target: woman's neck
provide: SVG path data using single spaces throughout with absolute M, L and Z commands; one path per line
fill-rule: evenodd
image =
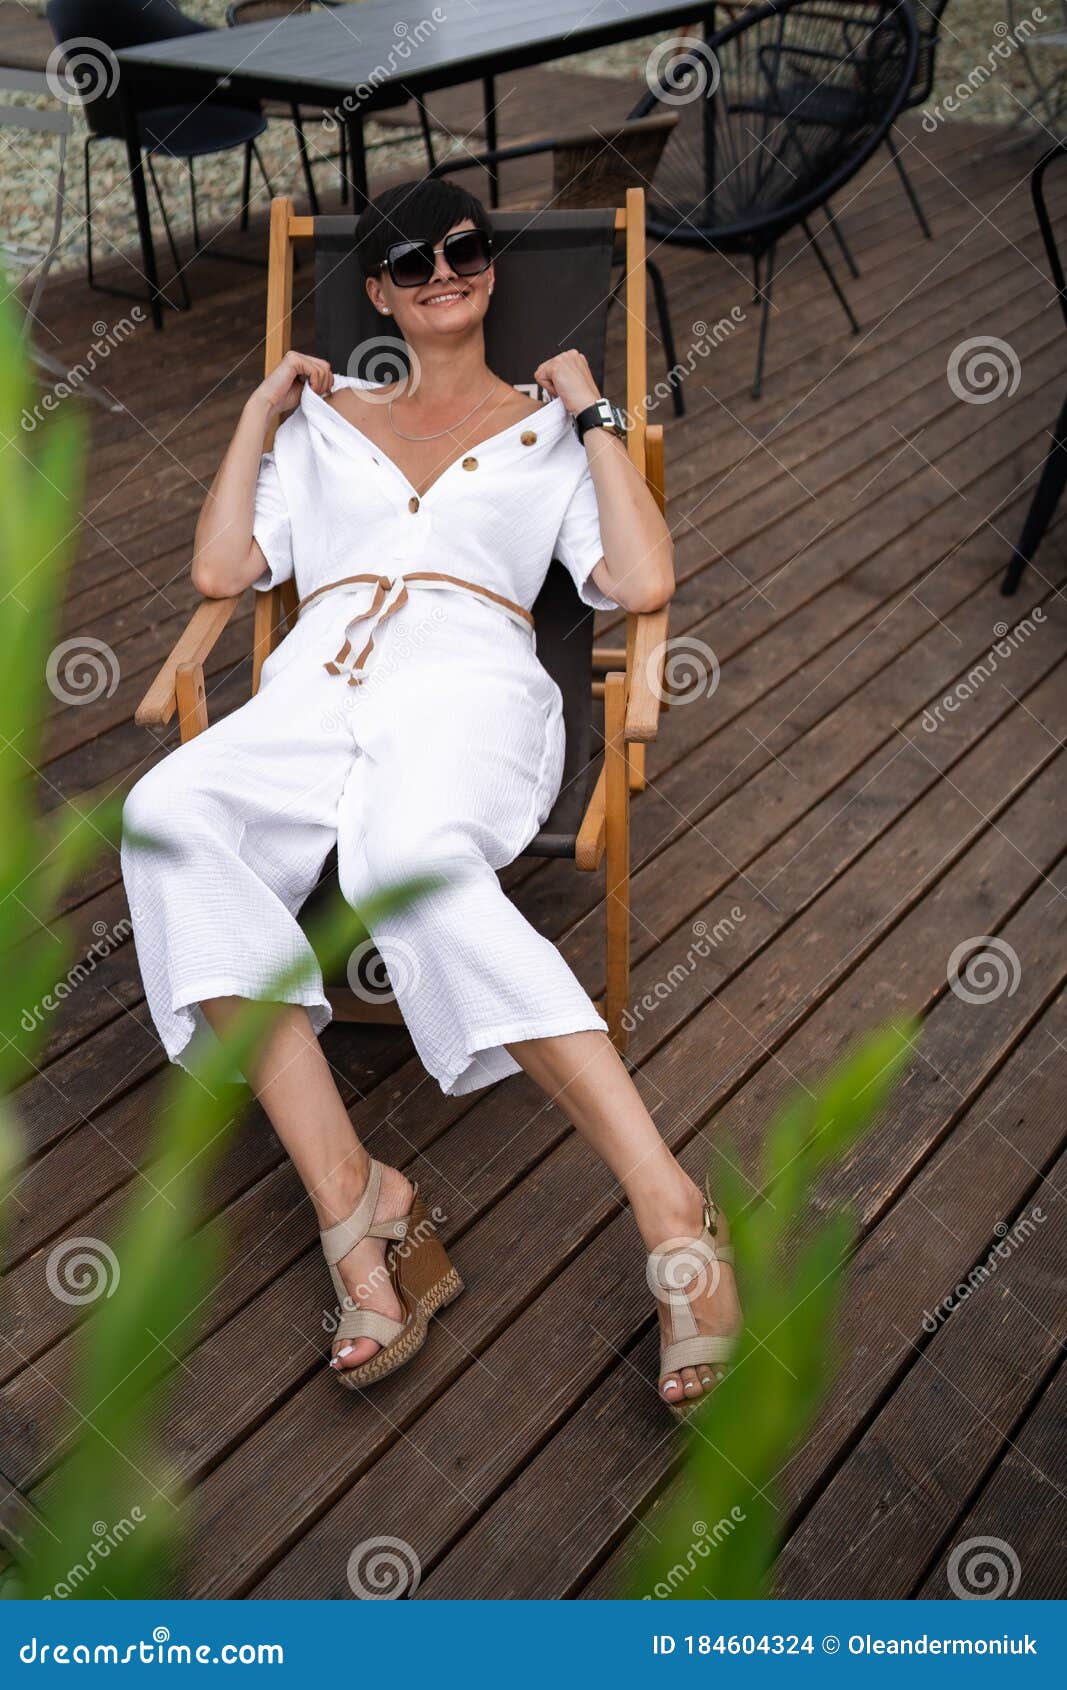
M 479 335 L 463 345 L 433 345 L 425 349 L 414 345 L 412 350 L 418 375 L 417 385 L 397 398 L 396 405 L 408 418 L 433 417 L 436 413 L 453 411 L 465 402 L 470 403 L 489 390 L 498 381 L 485 361 L 483 336 Z

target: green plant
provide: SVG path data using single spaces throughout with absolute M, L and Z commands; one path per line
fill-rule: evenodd
M 808 1431 L 827 1392 L 833 1372 L 833 1332 L 856 1228 L 853 1219 L 842 1211 L 815 1225 L 812 1199 L 817 1179 L 845 1158 L 868 1131 L 913 1048 L 915 1028 L 894 1026 L 870 1038 L 813 1093 L 801 1093 L 775 1120 L 764 1141 L 754 1202 L 736 1172 L 739 1158 L 727 1149 L 716 1177 L 723 1208 L 729 1217 L 746 1322 L 732 1369 L 688 1422 L 685 1460 L 677 1490 L 635 1568 L 629 1595 L 669 1598 L 754 1598 L 769 1595 L 779 1535 L 778 1484 L 783 1465 Z
M 217 1265 L 198 1221 L 206 1184 L 249 1092 L 232 1084 L 270 1027 L 276 1003 L 248 1004 L 225 1037 L 204 1050 L 189 1073 L 174 1069 L 165 1085 L 149 1167 L 130 1199 L 113 1246 L 118 1275 L 84 1327 L 79 1364 L 69 1389 L 71 1454 L 49 1519 L 31 1535 L 4 1595 L 133 1598 L 166 1582 L 180 1555 L 175 1481 L 158 1437 L 177 1355 L 192 1337 Z M 35 1016 L 24 1026 L 24 1006 L 45 999 L 71 955 L 71 939 L 54 913 L 64 889 L 119 832 L 121 799 L 110 795 L 63 807 L 42 826 L 32 776 L 40 761 L 44 679 L 56 636 L 63 584 L 78 523 L 82 431 L 73 412 L 29 433 L 20 426 L 31 399 L 22 348 L 10 307 L 0 306 L 0 674 L 0 939 L 13 964 L 0 972 L 0 1194 L 8 1195 L 20 1161 L 17 1120 L 9 1099 L 43 1042 L 44 1028 Z M 367 937 L 367 926 L 438 883 L 426 879 L 382 891 L 357 914 L 338 899 L 321 913 L 310 939 L 325 968 L 331 968 Z M 305 979 L 296 969 L 275 982 L 278 1001 Z M 134 1522 L 111 1543 L 111 1526 Z

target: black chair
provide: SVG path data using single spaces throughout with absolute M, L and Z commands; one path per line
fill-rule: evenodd
M 847 5 L 826 0 L 769 0 L 736 16 L 731 23 L 669 63 L 631 115 L 642 117 L 664 104 L 678 111 L 680 120 L 665 151 L 650 198 L 649 230 L 659 240 L 752 258 L 757 296 L 763 302 L 752 396 L 761 394 L 778 244 L 793 228 L 801 227 L 854 332 L 860 326 L 808 220 L 854 177 L 885 140 L 914 83 L 919 33 L 911 7 L 898 0 L 860 0 Z
M 1067 482 L 1067 400 L 1065 400 L 1053 432 L 1051 445 L 1019 540 L 1002 582 L 1001 590 L 1005 597 L 1016 593 L 1026 567 L 1033 559 L 1050 525 Z M 1067 141 L 1053 147 L 1039 161 L 1031 174 L 1031 189 L 1038 221 L 1047 252 L 1050 270 L 1060 306 L 1067 325 L 1067 280 L 1047 205 L 1044 183 L 1047 171 L 1053 163 L 1067 155 Z
M 76 43 L 65 75 L 81 93 L 89 130 L 84 149 L 87 264 L 89 285 L 101 291 L 139 300 L 140 295 L 114 285 L 98 283 L 93 273 L 91 147 L 101 140 L 125 139 L 114 64 L 109 54 L 125 48 L 205 31 L 209 27 L 186 16 L 168 0 L 48 0 L 46 15 L 57 44 Z M 272 186 L 255 143 L 267 126 L 259 102 L 210 97 L 195 104 L 176 104 L 171 100 L 166 76 L 162 73 L 139 87 L 138 123 L 144 152 L 180 288 L 182 310 L 191 302 L 152 157 L 182 158 L 188 166 L 194 255 L 224 256 L 202 246 L 198 226 L 194 163 L 195 158 L 244 147 L 241 228 L 247 229 L 253 155 L 270 194 Z M 99 43 L 99 51 L 94 57 L 90 43 Z
M 935 74 L 941 23 L 948 0 L 921 0 L 916 12 L 919 38 L 916 68 L 911 88 L 904 102 L 904 109 L 910 110 L 926 104 L 932 92 Z M 907 196 L 925 238 L 932 238 L 932 232 L 917 193 L 908 174 L 892 126 L 886 136 L 887 145 Z
M 645 788 L 644 745 L 656 735 L 663 698 L 669 611 L 628 615 L 625 638 L 608 647 L 593 644 L 594 612 L 581 602 L 567 570 L 553 562 L 533 609 L 538 655 L 562 693 L 566 743 L 562 787 L 551 813 L 524 855 L 569 859 L 583 872 L 606 866 L 605 1017 L 617 1046 L 625 1048 L 629 994 L 630 795 Z M 634 421 L 628 440 L 630 457 L 663 509 L 663 425 L 645 423 L 641 405 L 646 390 L 643 191 L 630 188 L 625 209 L 494 213 L 496 295 L 486 322 L 487 361 L 504 379 L 529 391 L 537 364 L 562 347 L 575 346 L 586 355 L 596 380 L 603 381 L 608 316 L 619 226 L 627 237 L 626 405 Z M 355 216 L 295 218 L 289 200 L 276 200 L 272 212 L 265 362 L 271 369 L 290 346 L 293 260 L 296 242 L 312 243 L 315 259 L 315 350 L 336 368 L 371 380 L 395 373 L 398 347 L 369 301 L 355 253 Z M 202 602 L 137 709 L 137 722 L 159 730 L 178 714 L 184 741 L 208 726 L 204 665 L 241 601 L 233 598 Z M 293 581 L 256 596 L 253 635 L 253 689 L 296 601 Z M 354 992 L 345 978 L 327 983 L 337 1019 L 384 1022 L 400 1020 L 395 1001 Z M 603 697 L 603 724 L 593 718 L 595 695 Z M 597 770 L 599 743 L 606 753 Z

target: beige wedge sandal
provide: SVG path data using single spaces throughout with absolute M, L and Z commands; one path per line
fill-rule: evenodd
M 705 1185 L 704 1228 L 699 1238 L 672 1240 L 657 1248 L 648 1258 L 647 1278 L 657 1299 L 667 1304 L 670 1340 L 661 1345 L 659 1381 L 686 1368 L 714 1367 L 719 1378 L 736 1351 L 737 1337 L 700 1333 L 689 1298 L 696 1281 L 717 1280 L 719 1263 L 733 1267 L 733 1251 L 729 1244 L 725 1220 L 711 1196 L 710 1185 Z M 697 1408 L 708 1393 L 704 1391 L 699 1397 L 675 1402 L 662 1398 L 675 1416 L 683 1420 Z
M 392 1220 L 374 1221 L 382 1177 L 382 1164 L 372 1160 L 367 1185 L 356 1209 L 343 1221 L 319 1233 L 339 1303 L 340 1317 L 336 1337 L 347 1342 L 366 1337 L 382 1347 L 362 1365 L 334 1370 L 342 1385 L 357 1390 L 380 1380 L 412 1358 L 424 1344 L 430 1317 L 460 1294 L 464 1286 L 438 1237 L 428 1210 L 417 1189 L 408 1215 Z M 401 1321 L 355 1305 L 339 1273 L 339 1263 L 366 1237 L 388 1240 L 384 1267 L 405 1313 Z

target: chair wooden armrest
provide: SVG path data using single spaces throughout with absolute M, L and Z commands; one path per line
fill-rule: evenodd
M 205 600 L 198 606 L 136 710 L 135 721 L 139 726 L 163 726 L 170 721 L 178 707 L 177 685 L 179 669 L 202 664 L 221 637 L 239 602 L 239 597 Z
M 669 627 L 669 607 L 638 615 L 635 620 L 629 676 L 629 684 L 625 725 L 626 742 L 650 741 L 656 736 L 663 697 L 662 681 Z

